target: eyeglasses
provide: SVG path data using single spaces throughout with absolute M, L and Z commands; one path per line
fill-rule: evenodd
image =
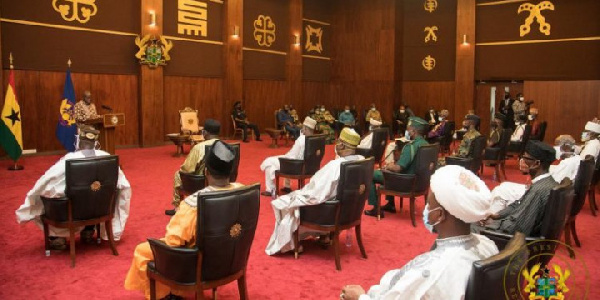
M 525 155 L 521 155 L 520 154 L 519 159 L 523 160 L 536 161 L 537 159 L 531 157 L 523 156 Z

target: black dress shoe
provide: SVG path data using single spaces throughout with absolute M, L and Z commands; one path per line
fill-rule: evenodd
M 245 143 L 249 143 L 249 140 L 248 139 L 244 139 L 243 142 Z
M 368 216 L 377 217 L 377 210 L 378 209 L 374 208 L 370 210 L 366 210 L 365 209 L 364 214 Z M 384 214 L 385 213 L 381 212 L 380 218 L 384 218 Z
M 257 137 L 256 141 L 264 141 L 262 139 L 258 138 Z
M 292 192 L 291 188 L 287 187 L 285 187 L 281 189 L 282 194 L 283 193 L 287 193 L 285 194 L 290 193 Z
M 386 211 L 392 213 L 396 213 L 395 205 L 393 203 L 389 203 L 385 205 L 380 208 L 384 211 Z
M 165 210 L 165 215 L 171 216 L 175 215 L 176 211 L 175 209 L 171 209 L 169 210 Z

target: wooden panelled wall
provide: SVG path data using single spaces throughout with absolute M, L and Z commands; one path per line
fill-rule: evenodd
M 474 86 L 472 61 L 474 49 L 457 46 L 457 64 L 455 81 L 439 82 L 403 82 L 402 77 L 402 0 L 333 0 L 332 35 L 332 73 L 330 82 L 302 82 L 301 50 L 291 44 L 287 60 L 287 79 L 283 81 L 244 80 L 242 73 L 243 52 L 241 47 L 243 37 L 235 38 L 231 36 L 233 26 L 242 26 L 243 0 L 227 0 L 223 27 L 226 36 L 223 48 L 225 73 L 224 78 L 208 78 L 163 76 L 162 72 L 142 68 L 139 75 L 72 74 L 78 98 L 86 90 L 90 90 L 99 110 L 102 103 L 126 114 L 126 126 L 117 129 L 117 146 L 138 145 L 149 146 L 165 143 L 165 134 L 179 131 L 179 110 L 187 106 L 198 108 L 200 119 L 215 118 L 222 122 L 225 136 L 231 133 L 230 109 L 235 101 L 243 99 L 249 118 L 263 129 L 274 125 L 273 111 L 286 103 L 294 104 L 302 117 L 316 104 L 324 104 L 330 108 L 338 109 L 346 105 L 356 105 L 360 113 L 372 103 L 376 104 L 387 122 L 391 121 L 392 110 L 397 108 L 402 101 L 408 103 L 417 115 L 422 116 L 429 107 L 449 109 L 456 120 L 460 118 L 472 107 L 482 114 L 489 108 L 489 95 L 482 99 Z M 599 113 L 600 81 L 528 81 L 523 85 L 526 98 L 535 100 L 542 119 L 550 121 L 546 141 L 551 142 L 557 134 L 568 133 L 577 136 L 587 121 Z M 24 148 L 42 151 L 62 150 L 54 135 L 57 119 L 57 111 L 63 88 L 65 74 L 61 72 L 15 71 L 18 98 L 22 109 Z M 457 31 L 457 41 L 465 31 L 470 37 L 474 37 L 474 1 L 459 1 Z M 300 33 L 302 16 L 302 0 L 290 0 L 290 34 Z M 162 0 L 142 0 L 142 10 L 155 9 L 161 25 Z M 142 30 L 149 33 L 147 15 L 142 13 Z M 2 72 L 3 88 L 7 85 L 8 69 Z

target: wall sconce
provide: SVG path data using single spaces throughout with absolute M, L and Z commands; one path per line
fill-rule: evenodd
M 232 37 L 236 39 L 239 38 L 239 26 L 235 25 L 234 24 L 233 33 Z
M 156 26 L 156 12 L 154 10 L 150 10 L 152 11 L 149 11 L 150 17 L 150 22 L 149 26 L 153 26 L 152 27 Z
M 294 34 L 293 36 L 294 40 L 294 44 L 293 45 L 297 47 L 301 46 L 300 45 L 300 35 L 298 34 Z
M 465 46 L 469 45 L 469 42 L 467 40 L 467 35 L 465 34 L 463 34 L 463 40 L 462 45 L 466 45 Z

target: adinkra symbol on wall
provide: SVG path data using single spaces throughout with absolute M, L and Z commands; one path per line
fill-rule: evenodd
M 273 44 L 276 39 L 276 26 L 270 16 L 259 15 L 257 19 L 254 22 L 254 31 L 253 35 L 255 40 L 257 41 L 258 45 L 263 46 L 269 47 Z
M 540 13 L 544 10 L 554 10 L 555 8 L 553 4 L 549 1 L 543 1 L 538 4 L 534 5 L 530 3 L 525 3 L 520 5 L 517 12 L 519 14 L 524 11 L 529 11 L 529 16 L 525 20 L 524 24 L 520 26 L 520 36 L 522 37 L 526 35 L 530 32 L 532 23 L 536 20 L 539 24 L 539 28 L 540 32 L 546 35 L 550 35 L 551 25 L 547 23 L 545 17 Z
M 437 26 L 428 26 L 424 28 L 424 32 L 426 32 L 427 33 L 424 40 L 426 42 L 424 43 L 428 43 L 431 40 L 435 42 L 437 41 L 437 36 L 435 32 L 436 30 L 437 32 L 438 28 Z
M 92 16 L 96 15 L 98 9 L 95 3 L 96 0 L 53 0 L 52 5 L 55 11 L 59 12 L 62 18 L 66 21 L 70 22 L 75 20 L 83 24 L 88 22 Z
M 306 39 L 305 50 L 308 52 L 315 51 L 319 53 L 322 53 L 323 49 L 322 45 L 322 41 L 323 29 L 319 27 L 315 28 L 309 25 L 308 24 L 305 28 L 306 34 Z

